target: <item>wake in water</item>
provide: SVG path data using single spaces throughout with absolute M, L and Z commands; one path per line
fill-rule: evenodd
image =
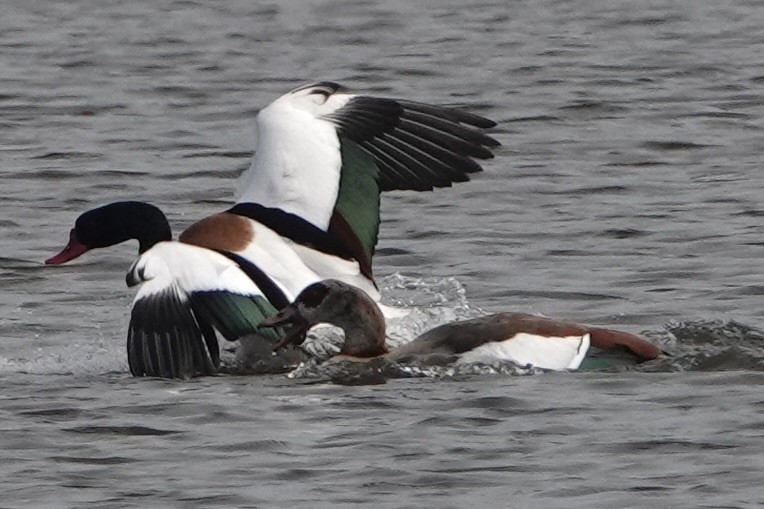
M 678 322 L 672 321 L 665 325 L 663 330 L 642 332 L 646 337 L 663 348 L 669 355 L 643 365 L 638 368 L 643 371 L 681 371 L 764 370 L 764 332 L 734 321 L 713 320 Z
M 614 367 L 612 363 L 584 365 L 582 370 L 682 371 L 751 370 L 764 371 L 764 332 L 733 321 L 709 320 L 707 321 L 669 322 L 662 329 L 643 331 L 643 335 L 662 348 L 668 355 L 656 360 L 637 365 L 623 363 Z M 452 377 L 487 374 L 525 375 L 542 373 L 541 369 L 509 363 L 439 365 L 436 359 L 425 359 L 426 364 L 395 365 L 389 362 L 355 363 L 320 363 L 337 352 L 342 332 L 334 327 L 320 327 L 311 332 L 303 348 L 319 360 L 303 363 L 290 373 L 289 377 L 332 380 L 342 383 L 380 383 L 392 377 Z M 382 279 L 380 286 L 384 304 L 409 309 L 408 315 L 388 322 L 388 343 L 394 347 L 406 342 L 437 325 L 487 314 L 484 310 L 470 304 L 463 286 L 456 278 L 410 277 L 396 273 Z M 128 372 L 124 341 L 115 342 L 107 338 L 114 337 L 99 333 L 97 338 L 83 337 L 78 343 L 45 347 L 29 347 L 10 356 L 0 356 L 0 374 L 17 373 L 44 374 L 100 374 Z M 223 372 L 237 372 L 233 353 L 235 344 L 223 343 Z

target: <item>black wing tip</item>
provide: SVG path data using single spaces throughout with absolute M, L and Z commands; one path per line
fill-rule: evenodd
M 474 122 L 465 122 L 476 127 L 484 129 L 490 129 L 495 127 L 498 125 L 497 122 L 490 119 L 489 118 L 467 113 L 462 110 L 462 114 L 470 115 Z
M 472 158 L 481 159 L 490 159 L 494 157 L 489 149 L 502 146 L 498 140 L 486 134 L 481 130 L 492 129 L 498 125 L 496 121 L 476 114 L 470 113 L 459 107 L 449 106 L 438 106 L 410 101 L 399 101 L 404 109 L 404 118 L 409 117 L 414 122 L 427 127 L 435 127 L 439 129 L 444 129 L 442 124 L 446 124 L 446 130 L 450 131 L 453 135 L 474 146 L 475 152 L 469 154 Z
M 168 355 L 162 351 L 168 343 L 172 343 L 173 339 L 166 336 L 153 336 L 141 331 L 135 331 L 128 340 L 128 359 L 130 373 L 135 377 L 149 377 L 154 378 L 187 380 L 198 377 L 216 375 L 217 368 L 210 359 L 194 356 L 192 363 L 184 363 L 174 354 Z M 149 349 L 153 349 L 146 356 L 145 351 Z
M 496 121 L 467 111 L 462 107 L 456 106 L 438 106 L 419 102 L 393 98 L 380 97 L 364 94 L 354 96 L 353 101 L 357 103 L 365 103 L 369 106 L 376 107 L 408 109 L 418 110 L 423 109 L 434 111 L 440 110 L 444 112 L 450 112 L 450 117 L 457 122 L 482 129 L 491 129 L 498 125 Z M 323 80 L 305 84 L 291 90 L 289 94 L 311 89 L 316 89 L 313 93 L 322 93 L 328 96 L 337 93 L 351 93 L 351 88 L 337 82 L 328 80 Z M 490 146 L 500 146 L 499 142 L 492 138 L 488 138 L 492 141 L 484 144 Z
M 486 135 L 484 142 L 482 143 L 486 146 L 493 148 L 502 146 L 502 145 L 499 141 L 494 138 L 487 136 Z M 493 154 L 491 154 L 491 157 L 493 157 Z
M 502 144 L 484 131 L 498 125 L 495 121 L 466 111 L 457 106 L 439 106 L 407 100 L 375 97 L 366 95 L 356 95 L 342 107 L 324 117 L 334 123 L 340 136 L 356 143 L 374 158 L 379 168 L 378 183 L 381 191 L 400 190 L 430 191 L 436 188 L 449 187 L 454 183 L 470 180 L 466 175 L 483 171 L 478 161 L 495 158 L 492 149 Z
M 405 110 L 417 111 L 418 112 L 427 113 L 460 123 L 483 129 L 488 129 L 498 126 L 497 122 L 482 116 L 468 112 L 465 108 L 460 106 L 440 105 L 436 105 L 414 101 L 404 100 L 397 100 Z
M 202 331 L 191 311 L 189 303 L 170 291 L 136 301 L 133 306 L 127 340 L 128 362 L 131 374 L 136 377 L 153 377 L 169 379 L 187 379 L 216 374 L 220 358 L 213 352 L 208 352 L 203 341 Z

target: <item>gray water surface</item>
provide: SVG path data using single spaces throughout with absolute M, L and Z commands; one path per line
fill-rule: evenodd
M 319 1 L 297 2 L 84 1 L 56 2 L 9 0 L 0 15 L 0 322 L 1 505 L 9 507 L 642 507 L 755 507 L 762 504 L 764 341 L 763 268 L 764 11 L 757 2 L 580 1 L 488 2 Z M 383 220 L 375 269 L 387 298 L 441 306 L 440 319 L 470 309 L 526 311 L 643 332 L 674 355 L 666 359 L 624 372 L 450 376 L 391 380 L 379 385 L 347 386 L 320 379 L 223 376 L 185 382 L 134 379 L 128 376 L 124 348 L 131 293 L 124 286 L 124 273 L 137 253 L 134 243 L 88 254 L 70 266 L 44 267 L 42 261 L 61 249 L 79 212 L 112 201 L 137 198 L 162 207 L 176 232 L 231 203 L 237 177 L 247 165 L 253 148 L 252 120 L 258 109 L 295 86 L 321 79 L 334 79 L 364 92 L 462 106 L 500 122 L 492 134 L 504 144 L 472 182 L 430 193 L 389 192 L 382 199 Z

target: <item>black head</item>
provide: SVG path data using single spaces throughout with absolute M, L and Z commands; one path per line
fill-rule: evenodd
M 171 240 L 171 232 L 168 221 L 160 209 L 147 203 L 131 201 L 113 203 L 87 211 L 79 216 L 75 222 L 75 226 L 70 232 L 69 242 L 59 254 L 47 260 L 45 264 L 62 264 L 78 257 L 91 249 L 107 247 L 132 239 L 139 240 L 139 252 L 144 252 L 160 241 Z

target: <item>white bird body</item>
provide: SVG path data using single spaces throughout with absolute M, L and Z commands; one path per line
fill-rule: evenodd
M 497 360 L 504 361 L 510 361 L 522 366 L 529 365 L 551 370 L 573 370 L 578 368 L 588 352 L 590 344 L 590 334 L 557 337 L 540 336 L 535 334 L 517 333 L 505 340 L 488 342 L 460 355 L 458 359 L 459 363 L 491 363 Z

